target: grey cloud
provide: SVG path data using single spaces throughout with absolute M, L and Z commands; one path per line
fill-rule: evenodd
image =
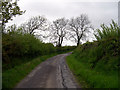
M 77 16 L 83 13 L 89 14 L 88 15 L 92 21 L 94 25 L 94 22 L 98 21 L 98 20 L 102 22 L 106 22 L 106 20 L 109 21 L 106 19 L 116 19 L 118 14 L 117 13 L 117 3 L 115 2 L 65 2 L 61 3 L 47 2 L 41 2 L 38 0 L 32 1 L 30 0 L 30 2 L 25 2 L 25 0 L 21 0 L 19 4 L 22 9 L 22 10 L 26 10 L 26 13 L 22 16 L 15 18 L 18 19 L 14 22 L 20 21 L 20 23 L 23 16 L 24 20 L 25 20 L 33 16 L 40 15 L 44 15 L 49 19 L 52 21 L 53 20 L 60 17 L 64 17 L 69 18 L 75 16 Z M 95 24 L 94 26 L 96 26 Z M 20 20 L 19 19 L 20 17 Z

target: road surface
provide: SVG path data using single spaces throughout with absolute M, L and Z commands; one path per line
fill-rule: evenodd
M 67 53 L 65 54 L 61 54 L 48 59 L 49 60 L 47 60 L 43 62 L 39 65 L 28 75 L 19 83 L 18 84 L 16 87 L 17 88 L 77 88 L 79 87 L 75 80 L 75 77 L 74 79 L 73 75 L 69 69 L 66 63 L 65 58 L 67 56 L 72 53 Z

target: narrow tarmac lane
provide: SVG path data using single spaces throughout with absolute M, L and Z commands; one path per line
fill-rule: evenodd
M 43 62 L 39 65 L 27 76 L 15 87 L 17 88 L 77 88 L 79 87 L 74 78 L 66 63 L 65 58 L 67 56 L 72 53 L 67 53 L 65 54 L 61 54 L 48 59 L 49 60 L 47 60 Z

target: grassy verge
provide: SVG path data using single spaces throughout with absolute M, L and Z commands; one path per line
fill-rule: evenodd
M 6 71 L 2 73 L 2 87 L 5 88 L 11 88 L 15 87 L 16 84 L 21 80 L 28 74 L 38 65 L 43 61 L 53 56 L 58 55 L 56 54 L 50 54 L 52 55 L 48 55 L 40 56 L 38 57 L 33 59 L 33 60 L 20 65 L 16 66 L 13 68 Z
M 90 69 L 89 67 L 90 66 L 86 64 L 88 63 L 83 62 L 80 60 L 76 59 L 74 54 L 71 55 L 67 57 L 67 61 L 68 65 L 73 72 L 75 76 L 78 80 L 82 87 L 83 88 L 118 88 L 118 76 L 117 72 L 113 72 L 109 73 L 107 72 L 105 73 L 106 72 L 101 72 L 94 69 Z

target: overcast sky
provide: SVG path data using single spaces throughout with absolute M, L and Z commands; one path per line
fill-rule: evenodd
M 37 16 L 40 15 L 45 16 L 48 20 L 52 22 L 54 20 L 61 17 L 69 18 L 79 16 L 81 14 L 87 14 L 91 22 L 91 23 L 94 27 L 95 28 L 99 28 L 100 26 L 100 24 L 104 23 L 108 25 L 111 21 L 111 19 L 115 20 L 117 23 L 118 19 L 118 1 L 120 0 L 19 0 L 18 3 L 19 7 L 20 5 L 21 10 L 26 10 L 26 13 L 20 16 L 13 18 L 13 21 L 9 21 L 8 25 L 6 26 L 11 25 L 15 23 L 15 24 L 19 25 L 27 20 L 33 16 Z

